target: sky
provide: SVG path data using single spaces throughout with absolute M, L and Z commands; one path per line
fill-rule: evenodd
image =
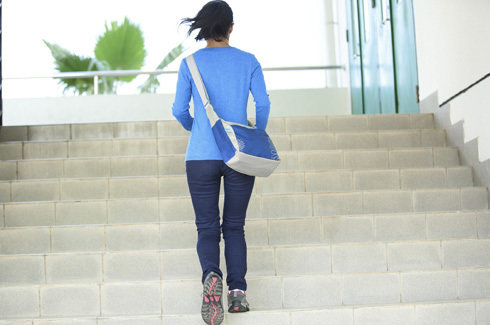
M 18 76 L 48 76 L 57 72 L 51 55 L 43 40 L 58 44 L 76 54 L 92 57 L 97 37 L 104 32 L 106 22 L 116 21 L 120 22 L 126 17 L 140 26 L 143 32 L 147 54 L 143 70 L 153 70 L 171 49 L 183 41 L 189 49 L 186 54 L 204 46 L 203 42 L 196 43 L 194 39 L 187 37 L 185 26 L 178 26 L 182 17 L 194 17 L 207 0 L 182 0 L 178 1 L 158 0 L 3 0 L 3 49 L 3 78 Z M 234 30 L 229 44 L 255 54 L 263 67 L 303 66 L 333 64 L 327 60 L 325 0 L 318 0 L 227 0 L 234 12 Z M 4 80 L 4 98 L 60 96 L 63 88 L 54 79 L 37 79 L 33 80 Z M 266 72 L 266 81 L 269 89 L 304 87 L 324 87 L 325 76 L 324 72 Z M 158 92 L 174 92 L 176 76 L 166 75 Z M 119 88 L 121 93 L 137 93 L 136 87 L 147 78 L 142 76 L 126 87 Z M 177 70 L 182 57 L 167 68 Z

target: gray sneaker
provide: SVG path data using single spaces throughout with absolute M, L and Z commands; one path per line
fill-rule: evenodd
M 233 290 L 228 292 L 228 312 L 233 313 L 246 312 L 250 310 L 248 302 L 246 298 L 246 294 L 245 291 L 239 290 Z
M 221 277 L 215 272 L 210 272 L 205 279 L 203 287 L 203 299 L 201 313 L 202 317 L 206 324 L 211 325 L 218 325 L 222 323 L 224 319 L 224 312 L 222 302 L 222 296 L 223 286 Z

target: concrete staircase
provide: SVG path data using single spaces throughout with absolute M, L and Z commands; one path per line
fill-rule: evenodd
M 253 309 L 250 313 L 227 315 L 224 324 L 254 324 L 301 325 L 305 324 L 366 325 L 490 324 L 490 218 L 487 189 L 473 186 L 471 168 L 460 165 L 457 149 L 446 146 L 446 131 L 434 129 L 433 115 L 428 114 L 409 115 L 345 116 L 271 118 L 268 129 L 278 147 L 282 161 L 279 170 L 267 179 L 257 179 L 247 218 L 246 234 L 249 247 L 248 298 Z M 16 127 L 3 127 L 0 134 L 0 324 L 31 325 L 134 325 L 203 324 L 200 318 L 201 289 L 200 268 L 195 250 L 196 234 L 191 203 L 186 183 L 184 161 L 187 133 L 174 121 Z

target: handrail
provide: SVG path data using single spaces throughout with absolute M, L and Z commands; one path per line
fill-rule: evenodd
M 490 72 L 483 77 L 478 80 L 467 87 L 451 97 L 438 106 L 441 108 L 442 107 L 459 96 L 466 92 L 470 89 L 478 84 L 487 78 L 490 77 Z
M 98 94 L 98 79 L 101 77 L 117 77 L 128 76 L 149 75 L 172 74 L 177 74 L 179 71 L 173 70 L 158 69 L 149 71 L 141 70 L 117 70 L 95 71 L 69 72 L 63 72 L 49 75 L 29 76 L 12 76 L 4 77 L 3 80 L 33 79 L 55 79 L 66 78 L 70 79 L 77 78 L 94 78 L 94 94 Z M 326 65 L 324 66 L 308 66 L 286 67 L 277 67 L 263 68 L 262 71 L 296 71 L 319 70 L 344 70 L 347 68 L 343 65 Z

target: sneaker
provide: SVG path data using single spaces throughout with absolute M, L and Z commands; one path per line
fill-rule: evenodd
M 231 313 L 246 312 L 250 310 L 249 305 L 246 299 L 246 295 L 245 291 L 237 289 L 229 291 L 228 296 L 228 311 Z
M 222 296 L 223 286 L 221 277 L 215 272 L 210 272 L 205 279 L 203 287 L 203 299 L 201 313 L 203 319 L 206 324 L 211 325 L 218 325 L 222 323 L 224 319 L 224 312 L 222 302 Z

